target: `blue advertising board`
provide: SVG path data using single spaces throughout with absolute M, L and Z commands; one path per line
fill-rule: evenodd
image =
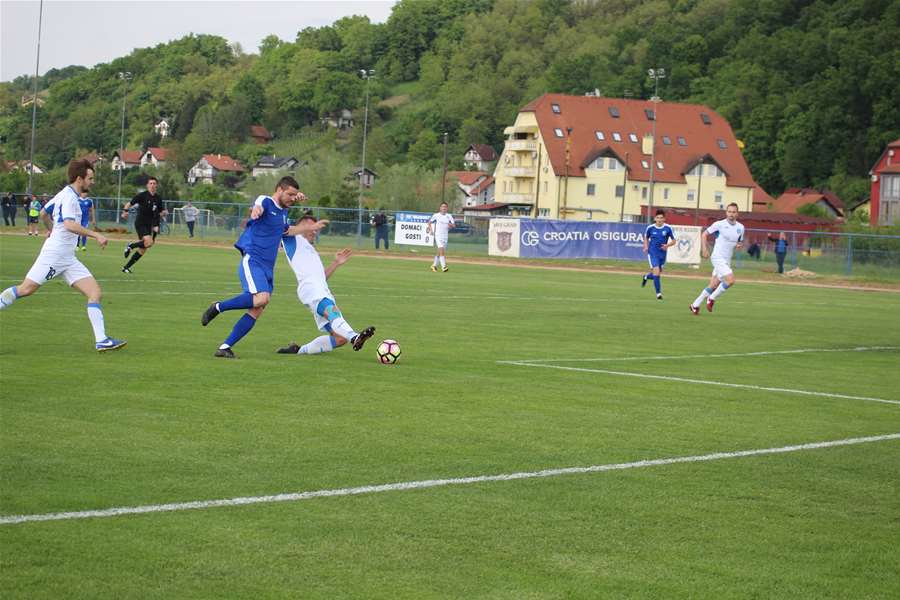
M 647 225 L 634 223 L 590 222 L 521 219 L 519 229 L 520 248 L 519 256 L 523 258 L 607 258 L 633 260 L 647 260 L 643 250 L 643 235 Z

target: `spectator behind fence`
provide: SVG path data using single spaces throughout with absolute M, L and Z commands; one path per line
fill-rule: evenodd
M 10 192 L 2 198 L 2 210 L 4 222 L 5 225 L 15 227 L 16 203 L 14 193 Z
M 188 200 L 182 209 L 184 217 L 189 233 L 189 238 L 194 238 L 194 227 L 196 219 L 200 211 Z
M 379 241 L 383 239 L 386 251 L 389 247 L 388 219 L 382 208 L 378 213 L 372 217 L 371 223 L 375 228 L 375 246 L 376 250 L 379 249 Z
M 788 243 L 786 239 L 786 235 L 783 231 L 779 233 L 777 238 L 770 234 L 768 237 L 769 240 L 775 242 L 775 254 L 778 267 L 778 273 L 783 274 L 784 272 L 784 261 L 786 256 Z
M 757 242 L 753 242 L 749 247 L 747 251 L 749 255 L 759 261 L 761 257 L 761 247 Z

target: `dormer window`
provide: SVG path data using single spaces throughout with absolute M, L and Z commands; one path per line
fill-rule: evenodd
M 638 139 L 635 133 L 630 133 L 629 136 L 630 141 L 634 143 L 638 143 Z
M 707 125 L 711 125 L 711 120 L 710 116 L 706 113 L 700 113 L 700 116 L 703 123 Z
M 608 109 L 610 116 L 614 118 L 618 118 L 620 117 L 620 113 L 618 108 L 614 107 L 609 107 Z
M 655 111 L 651 109 L 646 109 L 644 110 L 647 120 L 651 121 L 655 120 Z
M 551 105 L 552 112 L 555 114 L 561 114 L 561 110 L 559 104 L 553 103 Z
M 614 140 L 621 143 L 622 139 L 621 135 L 617 132 L 613 132 L 612 135 Z
M 603 132 L 599 131 L 596 131 L 595 133 L 596 139 L 600 141 L 604 141 L 605 140 L 605 136 Z
M 644 169 L 649 169 L 650 167 L 648 161 L 642 159 L 641 164 Z
M 718 139 L 717 142 L 718 146 L 722 149 L 726 149 L 728 147 L 727 146 L 726 142 L 722 139 Z
M 554 131 L 555 136 L 559 138 L 563 138 L 564 136 L 563 130 L 559 128 L 555 128 Z
M 682 146 L 686 147 L 687 146 L 687 142 L 685 138 L 681 136 L 678 136 L 677 139 L 679 145 Z
M 663 170 L 664 168 L 663 162 L 658 160 L 656 164 L 658 169 Z

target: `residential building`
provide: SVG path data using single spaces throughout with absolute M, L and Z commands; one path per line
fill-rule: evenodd
M 143 152 L 139 150 L 126 150 L 120 149 L 115 152 L 111 161 L 110 162 L 110 168 L 114 171 L 122 170 L 140 167 L 142 163 L 141 161 L 143 154 Z
M 12 161 L 4 161 L 3 163 L 5 171 L 21 170 L 27 172 L 31 169 L 31 163 L 27 160 L 14 160 Z M 33 169 L 33 174 L 43 174 L 45 170 L 35 163 Z
M 506 142 L 494 173 L 497 202 L 530 205 L 532 216 L 559 219 L 615 221 L 644 221 L 649 208 L 666 207 L 721 209 L 735 201 L 743 212 L 751 211 L 755 184 L 728 122 L 714 111 L 702 105 L 546 93 L 522 108 L 513 125 L 505 129 Z
M 244 167 L 239 163 L 228 155 L 214 154 L 206 154 L 188 171 L 188 183 L 193 185 L 198 182 L 207 183 L 213 183 L 219 173 L 229 173 L 235 175 L 240 175 L 245 171 Z
M 359 183 L 361 182 L 362 186 L 366 188 L 371 188 L 378 176 L 374 171 L 373 171 L 367 167 L 364 169 L 357 169 L 352 173 L 352 177 Z
M 263 175 L 274 175 L 282 173 L 291 172 L 299 166 L 299 161 L 294 157 L 286 157 L 264 156 L 258 159 L 251 169 L 251 175 L 255 177 Z
M 467 169 L 473 169 L 479 171 L 491 171 L 496 164 L 497 158 L 497 154 L 495 150 L 492 146 L 484 144 L 471 144 L 467 150 L 464 157 L 464 167 Z
M 162 168 L 166 165 L 167 157 L 167 150 L 159 147 L 150 147 L 142 154 L 140 165 L 142 167 L 148 165 L 158 168 Z
M 789 188 L 776 199 L 772 206 L 772 211 L 786 213 L 796 213 L 799 208 L 808 204 L 813 204 L 823 209 L 831 218 L 837 219 L 844 217 L 845 206 L 841 199 L 832 192 L 828 190 L 821 191 L 810 188 Z
M 871 183 L 870 204 L 870 222 L 872 226 L 885 225 L 900 225 L 900 138 L 890 143 L 870 171 Z
M 275 138 L 263 125 L 251 125 L 250 127 L 249 136 L 258 144 L 268 144 Z
M 350 110 L 345 108 L 325 116 L 319 120 L 324 127 L 328 126 L 340 129 L 348 129 L 354 127 L 354 121 L 352 113 Z
M 494 179 L 489 173 L 481 171 L 447 171 L 447 184 L 455 184 L 455 198 L 457 202 L 456 206 L 469 207 L 493 203 L 494 198 Z
M 155 132 L 159 135 L 161 139 L 165 140 L 169 134 L 170 126 L 167 119 L 164 118 L 157 123 L 154 127 Z

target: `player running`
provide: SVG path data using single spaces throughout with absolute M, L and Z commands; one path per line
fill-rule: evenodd
M 654 219 L 655 223 L 646 228 L 644 236 L 643 250 L 647 255 L 651 270 L 642 279 L 642 287 L 646 286 L 647 280 L 653 280 L 657 299 L 662 301 L 661 284 L 661 273 L 666 260 L 668 248 L 676 243 L 673 229 L 665 223 L 665 210 L 657 209 Z
M 138 194 L 123 207 L 122 218 L 127 219 L 129 209 L 133 206 L 138 207 L 138 213 L 134 224 L 136 232 L 141 239 L 126 246 L 124 253 L 125 258 L 132 257 L 122 268 L 122 273 L 132 273 L 131 268 L 155 243 L 155 233 L 158 229 L 160 217 L 164 218 L 168 214 L 159 195 L 157 195 L 158 181 L 155 177 L 150 177 L 147 182 L 145 191 Z
M 702 237 L 702 253 L 704 258 L 709 256 L 713 267 L 713 273 L 708 286 L 701 293 L 689 307 L 694 316 L 699 314 L 699 306 L 706 298 L 707 311 L 712 312 L 715 301 L 736 282 L 730 264 L 735 248 L 741 249 L 743 245 L 744 226 L 737 221 L 738 207 L 737 203 L 730 203 L 726 208 L 726 218 L 715 222 L 704 231 Z M 711 256 L 709 252 L 708 239 L 709 234 L 715 234 L 716 240 Z
M 96 219 L 92 201 L 88 196 L 87 190 L 82 190 L 79 200 L 79 204 L 81 209 L 81 227 L 86 228 L 90 225 L 96 229 Z M 80 236 L 78 242 L 78 250 L 87 251 L 87 236 Z
M 303 221 L 293 226 L 288 226 L 288 210 L 298 199 L 302 202 L 306 198 L 299 190 L 299 185 L 293 177 L 287 176 L 280 179 L 272 196 L 259 196 L 254 203 L 244 231 L 234 245 L 241 253 L 238 275 L 244 292 L 236 297 L 211 304 L 201 317 L 201 324 L 205 326 L 222 312 L 241 309 L 248 311 L 236 322 L 228 338 L 220 345 L 214 356 L 222 358 L 236 358 L 231 348 L 251 330 L 269 302 L 273 288 L 274 267 L 282 237 L 320 231 L 329 221 Z
M 359 351 L 367 340 L 374 334 L 375 328 L 370 326 L 358 333 L 347 323 L 335 302 L 334 297 L 327 284 L 327 279 L 350 258 L 353 250 L 346 248 L 338 252 L 329 267 L 325 268 L 320 256 L 313 245 L 316 234 L 314 230 L 304 234 L 282 238 L 282 244 L 288 261 L 295 273 L 298 282 L 297 293 L 300 300 L 312 313 L 319 331 L 326 332 L 301 347 L 294 342 L 276 352 L 283 354 L 316 354 L 330 351 L 351 341 L 354 351 Z M 316 220 L 312 215 L 304 215 L 299 222 L 309 221 L 315 224 Z
M 43 245 L 39 256 L 20 284 L 6 289 L 0 294 L 0 310 L 8 307 L 18 299 L 34 294 L 45 282 L 62 275 L 68 284 L 87 297 L 87 314 L 94 332 L 96 350 L 101 352 L 118 349 L 126 345 L 126 341 L 107 337 L 100 302 L 102 293 L 99 285 L 86 267 L 74 257 L 79 235 L 94 238 L 103 249 L 108 244 L 107 239 L 99 233 L 86 229 L 80 225 L 81 213 L 79 198 L 82 191 L 89 192 L 94 180 L 94 173 L 90 163 L 84 159 L 71 161 L 67 169 L 68 185 L 53 198 L 52 220 L 53 228 Z
M 432 215 L 428 222 L 427 228 L 427 232 L 434 235 L 434 240 L 437 250 L 431 270 L 436 273 L 439 262 L 443 272 L 447 272 L 445 253 L 448 241 L 449 229 L 455 227 L 455 223 L 452 215 L 448 213 L 448 203 L 442 202 L 439 208 L 439 212 Z

